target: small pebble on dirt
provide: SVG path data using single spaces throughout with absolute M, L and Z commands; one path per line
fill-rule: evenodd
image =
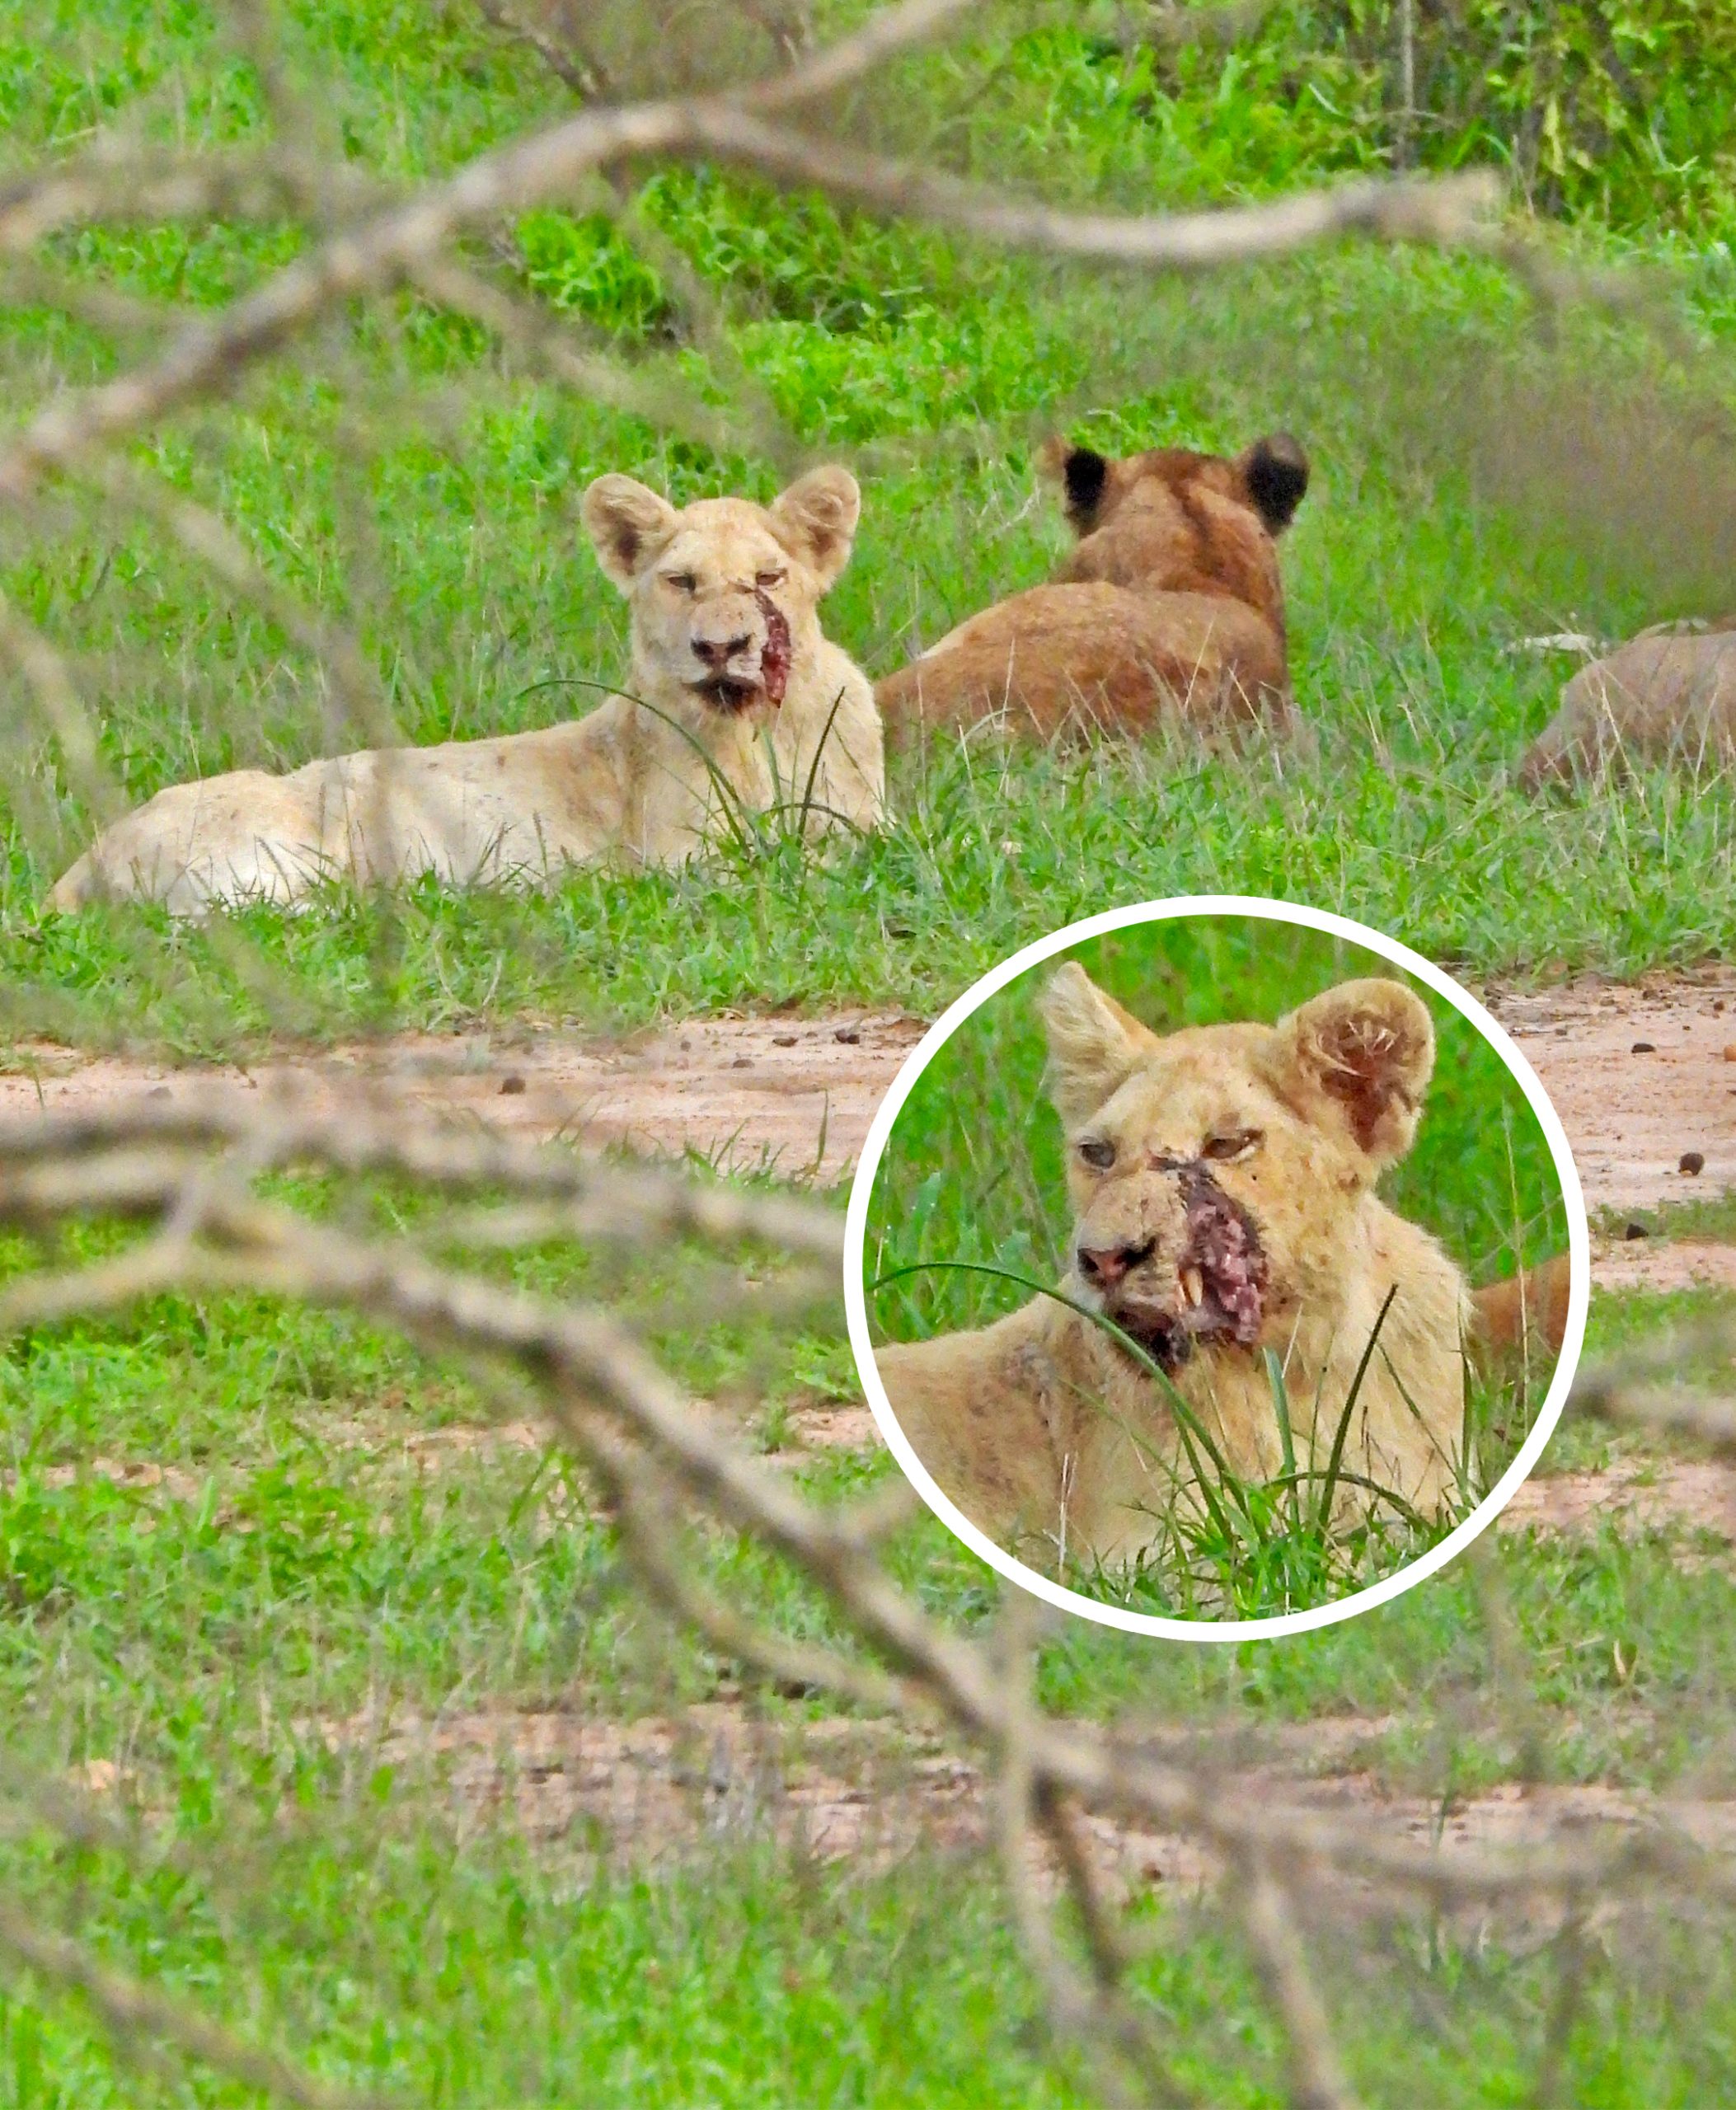
M 782 1048 L 792 1047 L 797 1044 L 798 1036 L 793 1034 L 773 1035 L 773 1045 Z
M 1728 1062 L 1736 1062 L 1736 1042 L 1726 1045 L 1723 1052 L 1723 1059 Z
M 145 1095 L 147 1099 L 153 1100 L 169 1098 L 171 1095 L 170 1089 L 167 1085 L 159 1085 L 152 1088 Z
M 1631 1241 L 1645 1239 L 1650 1236 L 1649 1229 L 1645 1225 L 1636 1221 L 1630 1221 L 1624 1227 L 1623 1236 L 1626 1240 Z
M 1724 1012 L 1727 1007 L 1725 1000 L 1720 998 L 1714 1001 L 1712 1010 L 1715 1015 L 1721 1014 Z
M 752 1058 L 746 1056 L 740 1056 L 733 1059 L 730 1067 L 734 1069 L 752 1067 Z
M 504 1076 L 499 1088 L 500 1095 L 514 1095 L 524 1093 L 527 1088 L 526 1080 L 521 1074 L 514 1072 Z
M 1632 1044 L 1631 1053 L 1636 1054 L 1648 1053 L 1655 1052 L 1655 1044 L 1648 1041 L 1637 1041 Z
M 848 1045 L 860 1044 L 861 1036 L 860 1030 L 852 1027 L 840 1027 L 835 1030 L 834 1038 L 839 1043 Z
M 1696 1175 L 1703 1171 L 1706 1160 L 1703 1154 L 1696 1150 L 1683 1153 L 1678 1162 L 1678 1171 L 1682 1175 Z

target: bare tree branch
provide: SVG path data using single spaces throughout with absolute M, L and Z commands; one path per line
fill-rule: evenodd
M 1313 1981 L 1288 1896 L 1266 1858 L 1255 1855 L 1245 1865 L 1243 1875 L 1243 1918 L 1253 1951 L 1269 1990 L 1285 2023 L 1290 2062 L 1292 2100 L 1297 2110 L 1358 2110 L 1358 2102 L 1342 2070 L 1327 2013 Z
M 257 1092 L 112 1104 L 76 1114 L 0 1124 L 0 1221 L 41 1232 L 81 1215 L 132 1218 L 150 1227 L 138 1244 L 86 1266 L 16 1277 L 0 1296 L 0 1330 L 124 1308 L 164 1291 L 267 1292 L 357 1312 L 472 1370 L 500 1411 L 521 1411 L 526 1389 L 611 1502 L 624 1552 L 658 1598 L 720 1650 L 786 1689 L 828 1691 L 876 1716 L 948 1718 L 990 1753 L 998 1778 L 993 1826 L 1016 1920 L 1061 2027 L 1078 2036 L 1127 2099 L 1187 2101 L 1152 2015 L 1127 1987 L 1131 1942 L 1086 1831 L 1083 1812 L 1161 1825 L 1201 1842 L 1232 1872 L 1231 1897 L 1283 2030 L 1293 2100 L 1305 2110 L 1356 2110 L 1298 1921 L 1297 1901 L 1327 1875 L 1433 1906 L 1551 1906 L 1574 1925 L 1599 1901 L 1648 1889 L 1736 1902 L 1736 1869 L 1661 1817 L 1611 1845 L 1575 1839 L 1522 1850 L 1452 1854 L 1160 1758 L 1134 1738 L 1041 1713 L 1030 1690 L 1034 1634 L 1027 1602 L 1014 1595 L 998 1638 L 987 1645 L 935 1620 L 889 1574 L 877 1552 L 883 1533 L 909 1514 L 908 1501 L 824 1509 L 739 1448 L 607 1307 L 542 1298 L 438 1262 L 420 1249 L 312 1221 L 251 1191 L 262 1172 L 301 1165 L 411 1179 L 439 1193 L 504 1191 L 539 1210 L 606 1205 L 626 1240 L 664 1226 L 725 1247 L 751 1237 L 838 1262 L 840 1226 L 832 1212 L 439 1124 L 377 1088 L 350 1090 L 317 1109 Z M 303 2103 L 333 2101 L 305 2080 L 96 1967 L 0 1902 L 0 1944 L 84 1990 L 119 2027 L 157 2036 Z M 791 1637 L 737 1608 L 697 1574 L 683 1517 L 697 1512 L 757 1537 L 819 1588 L 860 1652 Z M 1045 1840 L 1077 1911 L 1085 1967 L 1069 1951 L 1043 1889 Z
M 575 38 L 557 39 L 520 16 L 502 0 L 477 0 L 478 10 L 490 25 L 514 41 L 522 42 L 535 52 L 551 72 L 581 101 L 593 101 L 611 93 L 608 76 L 598 60 Z

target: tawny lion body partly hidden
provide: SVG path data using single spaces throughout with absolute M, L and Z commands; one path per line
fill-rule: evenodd
M 1276 544 L 1306 491 L 1309 471 L 1304 452 L 1288 435 L 1272 435 L 1232 460 L 1177 449 L 1158 449 L 1114 462 L 1085 448 L 1056 447 L 1045 461 L 1061 477 L 1068 519 L 1081 539 L 1054 581 L 1015 595 L 967 620 L 909 665 L 880 682 L 875 692 L 889 736 L 985 724 L 1047 740 L 1097 732 L 1142 735 L 1168 730 L 1232 735 L 1260 725 L 1280 736 L 1297 733 Z
M 331 877 L 387 884 L 430 872 L 456 884 L 545 880 L 566 865 L 612 856 L 642 865 L 681 863 L 718 830 L 731 805 L 759 814 L 784 801 L 820 825 L 874 826 L 882 816 L 884 766 L 881 730 L 867 678 L 821 631 L 817 604 L 847 561 L 859 511 L 858 488 L 846 471 L 828 467 L 804 476 L 768 508 L 733 499 L 701 500 L 680 510 L 626 476 L 603 476 L 585 492 L 582 517 L 604 571 L 631 604 L 631 663 L 625 689 L 584 718 L 544 730 L 426 748 L 382 749 L 316 762 L 281 777 L 253 769 L 167 789 L 106 830 L 55 885 L 50 903 L 63 910 L 116 896 L 160 900 L 178 913 L 260 899 L 289 903 Z
M 1612 768 L 1668 761 L 1695 771 L 1728 771 L 1736 762 L 1736 616 L 1696 630 L 1668 624 L 1643 633 L 1581 669 L 1561 690 L 1559 710 L 1520 763 L 1520 783 L 1529 790 Z
M 1340 1518 L 1389 1493 L 1427 1517 L 1443 1516 L 1469 1490 L 1474 1462 L 1462 1456 L 1467 1338 L 1476 1322 L 1462 1272 L 1433 1238 L 1377 1198 L 1377 1176 L 1410 1148 L 1435 1053 L 1430 1015 L 1415 994 L 1391 980 L 1357 980 L 1326 992 L 1274 1025 L 1234 1023 L 1157 1035 L 1067 964 L 1044 996 L 1052 1094 L 1065 1128 L 1075 1223 L 1065 1296 L 1112 1320 L 1157 1362 L 1238 1479 L 1268 1482 L 1283 1471 L 1282 1432 L 1264 1351 L 1281 1360 L 1298 1470 L 1322 1475 L 1346 1404 L 1354 1396 L 1341 1462 Z M 879 1350 L 875 1360 L 899 1426 L 940 1487 L 988 1536 L 1035 1566 L 1123 1564 L 1161 1540 L 1166 1517 L 1198 1506 L 1171 1397 L 1120 1341 L 1057 1299 L 1043 1296 L 988 1328 Z

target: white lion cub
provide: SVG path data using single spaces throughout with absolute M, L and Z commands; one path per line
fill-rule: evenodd
M 429 871 L 455 883 L 545 880 L 565 865 L 613 855 L 640 865 L 675 865 L 695 852 L 734 807 L 761 814 L 785 801 L 819 824 L 871 828 L 883 817 L 883 736 L 870 682 L 821 631 L 817 605 L 846 565 L 860 512 L 858 486 L 842 467 L 824 467 L 800 477 L 768 508 L 733 498 L 699 501 L 679 510 L 629 476 L 605 475 L 586 490 L 581 515 L 604 572 L 631 604 L 631 688 L 581 719 L 542 731 L 434 746 L 375 750 L 314 762 L 284 776 L 251 769 L 167 789 L 105 831 L 52 889 L 50 905 L 68 911 L 101 898 L 156 899 L 179 914 L 260 899 L 288 903 L 331 876 L 388 884 Z

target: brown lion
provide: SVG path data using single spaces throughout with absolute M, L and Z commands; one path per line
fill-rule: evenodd
M 1476 1488 L 1476 1461 L 1464 1453 L 1467 1357 L 1480 1319 L 1461 1270 L 1434 1238 L 1379 1200 L 1376 1181 L 1411 1147 L 1435 1057 L 1433 1026 L 1422 1000 L 1396 981 L 1364 978 L 1328 990 L 1275 1024 L 1222 1024 L 1157 1034 L 1068 964 L 1054 974 L 1041 1003 L 1049 1045 L 1049 1088 L 1064 1127 L 1074 1224 L 1064 1296 L 1112 1320 L 1163 1371 L 1230 1471 L 1244 1482 L 1270 1482 L 1283 1470 L 1283 1441 L 1265 1351 L 1283 1364 L 1297 1468 L 1317 1492 L 1348 1406 L 1337 1509 L 1340 1519 L 1388 1498 L 1433 1520 L 1465 1507 Z M 875 1361 L 897 1422 L 941 1489 L 992 1540 L 1029 1559 L 1125 1564 L 1161 1540 L 1168 1515 L 1196 1493 L 1173 1398 L 1120 1341 L 1068 1305 L 1046 1295 L 986 1328 L 877 1350 Z M 1507 1338 L 1557 1330 L 1565 1307 L 1502 1284 L 1489 1316 Z M 1551 1268 L 1545 1286 L 1553 1299 L 1565 1270 Z
M 1283 734 L 1298 729 L 1288 673 L 1283 604 L 1276 546 L 1308 486 L 1308 460 L 1295 439 L 1282 434 L 1259 440 L 1233 460 L 1177 449 L 1157 449 L 1113 462 L 1088 448 L 1056 443 L 1044 465 L 1058 476 L 1077 544 L 1053 583 L 1022 592 L 969 619 L 909 665 L 877 684 L 877 699 L 890 737 L 988 721 L 1044 740 L 1095 730 L 1142 735 L 1167 728 L 1216 732 L 1260 724 Z
M 1581 669 L 1561 690 L 1558 710 L 1520 763 L 1520 783 L 1529 790 L 1635 761 L 1673 761 L 1693 768 L 1728 769 L 1736 760 L 1736 616 L 1697 632 L 1669 625 L 1640 635 Z

